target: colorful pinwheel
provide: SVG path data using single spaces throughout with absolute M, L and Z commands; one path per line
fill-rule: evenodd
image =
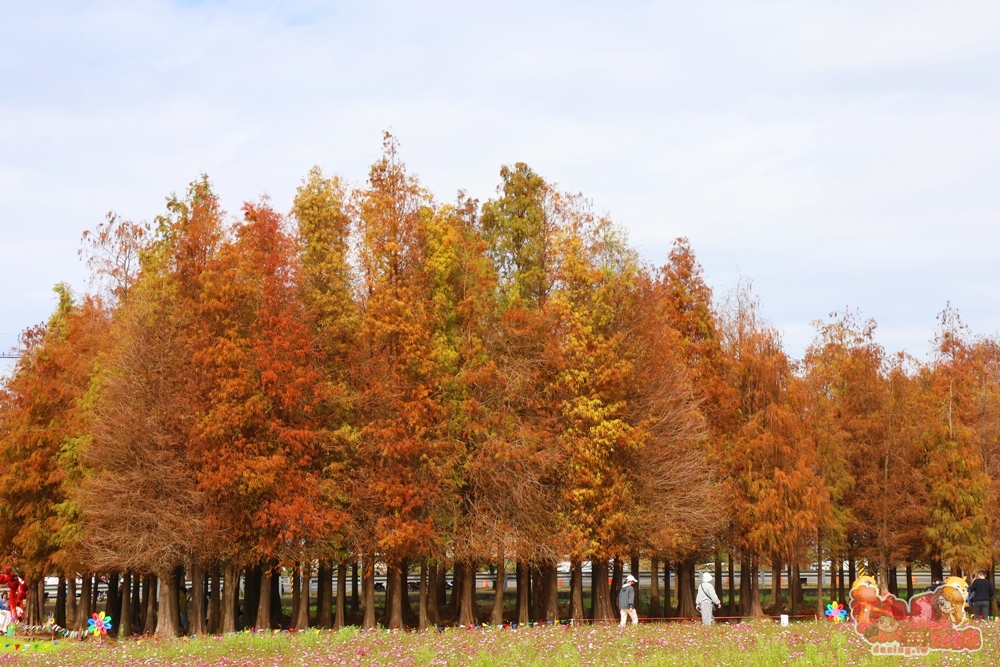
M 824 614 L 832 621 L 838 623 L 846 621 L 848 613 L 847 609 L 841 604 L 837 604 L 829 603 Z
M 107 635 L 108 631 L 112 629 L 112 617 L 104 612 L 92 614 L 92 618 L 88 620 L 88 632 L 96 636 L 103 635 Z

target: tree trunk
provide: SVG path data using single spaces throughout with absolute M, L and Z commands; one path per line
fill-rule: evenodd
M 467 597 L 466 601 L 471 612 L 474 624 L 479 624 L 479 610 L 477 602 L 477 579 L 478 565 L 474 560 L 468 563 L 466 571 L 470 581 L 469 585 L 465 590 Z
M 158 593 L 158 577 L 154 574 L 147 574 L 144 578 L 144 586 L 147 586 L 148 591 L 145 597 L 145 605 L 143 633 L 147 635 L 151 635 L 155 634 L 158 622 L 157 616 L 159 594 Z
M 583 599 L 582 568 L 582 563 L 578 558 L 574 558 L 571 562 L 570 587 L 570 597 L 569 618 L 572 623 L 577 623 L 586 618 L 585 613 Z
M 38 602 L 38 587 L 37 583 L 39 580 L 29 578 L 24 582 L 28 592 L 25 611 L 25 622 L 29 625 L 40 625 L 44 622 L 41 617 L 41 607 Z M 41 580 L 44 586 L 44 576 Z
M 797 615 L 799 610 L 799 606 L 801 599 L 801 593 L 800 572 L 798 563 L 795 563 L 789 567 L 789 588 L 790 610 L 790 615 Z
M 533 598 L 533 621 L 542 622 L 547 620 L 548 605 L 550 581 L 548 574 L 548 565 L 544 563 L 537 566 L 532 569 L 533 586 L 532 590 Z
M 205 621 L 206 634 L 212 634 L 208 629 L 211 598 L 211 579 L 209 571 L 204 571 L 204 576 L 203 587 L 201 593 L 204 604 L 203 610 L 204 608 L 203 614 Z
M 648 618 L 661 618 L 659 588 L 660 590 L 659 573 L 659 560 L 657 554 L 651 556 L 650 570 L 651 568 L 650 589 L 650 598 L 648 612 Z
M 542 576 L 542 571 L 539 565 L 533 565 L 530 569 L 530 617 L 531 621 L 538 621 L 544 619 L 545 615 L 545 592 L 546 578 Z
M 843 558 L 839 558 L 837 566 L 838 589 L 838 602 L 842 604 L 846 604 L 845 591 L 845 585 L 844 578 L 845 576 Z M 831 590 L 831 597 L 833 597 L 832 592 Z
M 398 577 L 394 575 L 392 567 L 387 564 L 386 568 L 385 589 L 383 611 L 382 615 L 377 620 L 377 624 L 385 627 L 389 627 L 389 619 L 393 603 L 397 593 L 397 587 Z
M 339 630 L 346 626 L 346 596 L 347 564 L 344 562 L 338 562 L 337 567 L 336 598 L 336 612 L 334 622 L 334 629 Z M 329 605 L 327 605 L 327 616 L 329 616 Z
M 212 567 L 210 574 L 210 589 L 208 615 L 208 633 L 214 635 L 220 632 L 222 625 L 222 611 L 220 566 L 217 564 Z
M 221 632 L 226 635 L 237 631 L 237 612 L 239 585 L 239 569 L 233 564 L 227 561 L 223 567 L 222 607 Z
M 678 600 L 678 616 L 682 618 L 693 618 L 696 614 L 696 609 L 694 603 L 694 580 L 696 565 L 694 559 L 687 559 L 679 564 L 678 569 L 678 579 L 679 583 Z
M 260 629 L 270 629 L 272 625 L 271 610 L 271 595 L 272 589 L 271 582 L 274 575 L 274 570 L 270 563 L 267 563 L 262 570 L 256 614 L 255 628 Z
M 431 610 L 432 615 L 436 614 L 437 618 L 434 622 L 440 624 L 442 616 L 442 606 L 446 604 L 447 597 L 446 596 L 446 568 L 443 562 L 437 565 L 434 570 L 435 582 L 434 590 L 435 594 Z
M 25 622 L 30 625 L 42 625 L 44 621 L 44 576 L 37 579 L 27 578 L 24 585 L 27 589 L 27 597 L 24 602 Z
M 558 583 L 559 585 L 557 566 L 555 562 L 547 564 L 544 568 L 544 572 L 547 577 L 547 584 L 545 587 L 546 596 L 545 607 L 545 621 L 551 624 L 559 620 L 558 600 Z
M 998 603 L 997 596 L 995 596 L 991 598 L 990 611 L 990 616 L 996 618 L 998 615 Z M 996 588 L 995 575 L 995 562 L 991 560 L 988 571 L 988 579 Z
M 471 563 L 463 562 L 464 563 L 455 562 L 455 569 L 456 575 L 461 571 L 461 589 L 455 589 L 459 596 L 458 626 L 474 626 L 476 623 L 476 615 L 474 607 L 475 583 L 475 572 Z
M 128 638 L 131 634 L 132 607 L 133 605 L 132 594 L 132 575 L 130 571 L 126 570 L 122 576 L 122 584 L 121 588 L 122 592 L 120 610 L 117 620 L 117 625 L 116 630 L 118 638 Z M 112 622 L 114 627 L 115 621 Z
M 272 629 L 280 629 L 284 622 L 281 598 L 280 581 L 280 569 L 274 568 L 270 584 L 271 588 L 270 598 L 271 612 L 270 610 L 271 625 Z
M 181 599 L 185 597 L 185 605 L 187 596 L 185 583 L 186 579 L 186 568 L 182 565 L 177 567 L 177 594 L 174 606 L 175 610 L 175 622 L 182 635 L 185 633 L 186 629 L 182 623 Z
M 592 559 L 592 578 L 594 585 L 594 599 L 592 603 L 593 615 L 593 620 L 603 620 L 614 619 L 614 611 L 611 603 L 609 585 L 607 574 L 608 564 L 607 560 Z
M 890 567 L 888 570 L 888 577 L 887 581 L 889 592 L 894 595 L 898 597 L 898 588 L 897 567 Z
M 594 607 L 597 596 L 597 578 L 593 569 L 593 562 L 591 561 L 591 581 L 590 600 L 591 598 L 590 612 L 587 618 L 594 619 Z
M 437 627 L 440 621 L 440 616 L 438 604 L 439 597 L 438 592 L 438 565 L 433 563 L 429 566 L 428 575 L 427 589 L 428 597 L 428 621 L 432 626 Z
M 294 626 L 300 610 L 301 594 L 301 578 L 299 568 L 297 564 L 293 567 L 291 579 L 292 591 L 292 606 L 291 610 L 292 626 L 293 628 Z
M 517 622 L 519 626 L 526 624 L 530 621 L 530 595 L 529 570 L 527 564 L 518 560 L 516 567 L 516 588 L 517 602 L 516 606 Z
M 92 579 L 91 594 L 91 600 L 89 606 L 90 614 L 96 613 L 98 608 L 99 586 L 100 582 L 99 575 L 94 574 Z
M 727 615 L 732 616 L 736 616 L 735 583 L 735 575 L 733 558 L 731 552 L 728 556 L 728 598 Z
M 41 575 L 36 583 L 37 601 L 37 605 L 38 607 L 37 612 L 40 624 L 44 624 L 46 620 L 45 603 L 45 576 Z
M 671 570 L 671 563 L 669 560 L 665 560 L 663 570 L 664 570 L 663 577 L 663 617 L 669 617 L 673 614 L 672 605 Z
M 161 589 L 159 596 L 159 603 L 155 636 L 164 639 L 173 638 L 180 635 L 180 630 L 178 622 L 179 583 L 177 569 L 169 569 L 160 572 Z
M 838 571 L 833 565 L 833 560 L 831 557 L 831 569 L 829 573 L 830 581 L 830 594 L 831 600 L 836 596 L 838 589 Z
M 848 589 L 852 586 L 857 577 L 856 570 L 856 562 L 852 549 L 848 555 L 849 577 L 847 584 Z
M 141 600 L 142 578 L 138 573 L 133 572 L 131 578 L 131 602 L 130 606 L 131 612 L 131 630 L 134 635 L 142 626 L 142 614 L 143 612 Z
M 333 627 L 332 605 L 333 595 L 333 575 L 331 565 L 325 561 L 320 561 L 317 576 L 318 587 L 317 598 L 316 627 L 327 629 Z M 344 587 L 338 579 L 338 599 Z
M 374 563 L 370 560 L 364 560 L 363 565 L 362 586 L 363 606 L 364 610 L 362 626 L 365 629 L 370 629 L 376 626 L 375 602 L 374 589 Z
M 750 613 L 751 617 L 761 617 L 764 615 L 761 607 L 760 594 L 759 559 L 754 555 L 752 558 L 752 576 L 751 599 L 751 608 Z
M 494 597 L 491 615 L 491 624 L 495 626 L 503 626 L 504 597 L 506 588 L 506 580 L 505 561 L 500 557 L 497 566 L 496 575 L 494 585 Z
M 76 625 L 78 604 L 77 599 L 77 588 L 76 581 L 77 577 L 76 573 L 71 573 L 67 579 L 67 616 L 63 625 L 64 628 L 69 628 Z
M 824 619 L 825 615 L 825 604 L 823 590 L 823 558 L 821 542 L 822 536 L 821 532 L 818 533 L 817 550 L 817 606 L 816 611 L 818 619 Z
M 66 613 L 67 591 L 66 578 L 60 575 L 58 583 L 55 612 L 54 617 L 55 623 L 63 628 L 67 627 Z
M 119 606 L 119 573 L 115 572 L 109 578 L 104 610 L 106 615 L 110 616 L 114 619 L 120 619 Z
M 136 629 L 141 633 L 145 633 L 147 613 L 149 605 L 150 587 L 150 578 L 148 574 L 144 574 L 141 578 L 137 576 L 137 582 L 140 588 L 139 593 L 136 597 L 139 600 L 138 619 L 135 625 Z
M 351 604 L 351 612 L 357 614 L 360 610 L 360 598 L 359 575 L 359 568 L 357 560 L 352 561 L 352 581 Z
M 632 552 L 630 559 L 630 568 L 629 573 L 633 575 L 636 579 L 636 583 L 634 584 L 635 592 L 635 607 L 637 611 L 639 609 L 640 593 L 641 586 L 640 583 L 640 558 L 638 552 Z
M 301 564 L 300 572 L 301 580 L 298 613 L 294 621 L 294 626 L 296 630 L 303 630 L 308 629 L 309 625 L 310 590 L 311 578 L 311 564 L 306 561 Z
M 715 569 L 714 567 L 715 586 L 721 600 L 721 595 L 723 588 L 722 562 L 720 553 L 717 551 L 715 554 Z M 638 600 L 638 595 L 636 599 Z
M 739 616 L 746 617 L 750 616 L 751 602 L 750 604 L 751 597 L 752 581 L 751 583 L 752 572 L 751 561 L 747 556 L 742 556 L 740 563 L 740 573 L 741 577 L 740 586 L 739 609 Z
M 402 611 L 405 626 L 413 626 L 417 620 L 417 616 L 414 612 L 410 600 L 410 592 L 408 579 L 410 564 L 410 560 L 403 560 L 401 564 L 400 573 L 400 584 L 399 589 L 401 597 Z
M 87 630 L 88 626 L 88 620 L 91 616 L 92 586 L 92 578 L 90 574 L 84 572 L 82 580 L 79 603 L 76 610 L 75 619 L 75 629 L 82 632 Z
M 616 556 L 613 561 L 613 570 L 610 594 L 611 602 L 614 612 L 617 615 L 619 611 L 618 602 L 618 595 L 622 588 L 623 572 L 623 568 L 621 560 Z
M 462 578 L 464 574 L 464 570 L 458 562 L 454 562 L 452 566 L 453 575 L 450 602 L 450 614 L 453 619 L 457 619 L 460 611 L 460 604 L 462 585 Z
M 420 565 L 418 591 L 419 589 L 418 610 L 418 630 L 422 632 L 426 630 L 428 626 L 427 601 L 427 590 L 428 568 L 425 560 L 421 560 Z
M 781 597 L 781 562 L 776 558 L 772 558 L 772 572 L 771 599 L 773 612 L 774 616 L 783 613 L 784 609 L 783 603 Z
M 943 572 L 943 564 L 940 558 L 935 557 L 931 559 L 929 564 L 930 566 L 932 580 L 939 581 L 943 581 L 944 577 Z
M 912 563 L 907 562 L 905 571 L 906 581 L 906 592 L 907 600 L 913 597 L 913 582 Z
M 191 599 L 188 612 L 189 618 L 189 635 L 204 636 L 207 632 L 207 621 L 205 613 L 205 601 L 204 597 L 205 579 L 205 570 L 200 564 L 192 563 L 191 568 Z
M 402 599 L 406 592 L 401 590 L 402 576 L 402 571 L 401 566 L 396 564 L 388 566 L 386 594 L 387 598 L 386 609 L 387 622 L 385 625 L 390 629 L 399 629 L 403 627 L 403 608 Z
M 244 580 L 243 593 L 242 618 L 241 629 L 247 629 L 255 626 L 257 610 L 259 604 L 262 574 L 262 570 L 259 565 L 251 568 L 246 568 L 243 576 Z

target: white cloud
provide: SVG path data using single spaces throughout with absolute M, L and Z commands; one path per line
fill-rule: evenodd
M 403 157 L 440 198 L 449 200 L 460 187 L 483 199 L 493 193 L 500 164 L 523 160 L 567 189 L 583 192 L 622 223 L 651 260 L 661 261 L 672 237 L 689 235 L 712 283 L 725 289 L 742 273 L 753 277 L 771 319 L 786 330 L 790 350 L 799 355 L 811 336 L 810 321 L 849 304 L 878 319 L 886 346 L 924 351 L 936 313 L 950 298 L 977 332 L 1000 330 L 998 279 L 1000 205 L 993 194 L 1000 159 L 999 8 L 990 3 L 669 3 L 121 2 L 26 4 L 7 11 L 0 32 L 0 244 L 0 332 L 43 320 L 52 304 L 47 291 L 58 280 L 82 281 L 75 250 L 79 234 L 113 208 L 134 219 L 150 218 L 162 210 L 163 197 L 207 171 L 230 211 L 266 191 L 285 208 L 301 176 L 315 163 L 360 182 L 380 148 L 380 131 L 391 127 L 402 142 Z

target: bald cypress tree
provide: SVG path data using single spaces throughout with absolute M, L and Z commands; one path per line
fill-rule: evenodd
M 968 352 L 968 334 L 957 313 L 949 308 L 939 315 L 939 329 L 935 339 L 936 356 L 921 378 L 928 403 L 923 438 L 925 451 L 922 475 L 927 495 L 927 515 L 925 532 L 930 554 L 946 564 L 966 572 L 989 562 L 990 556 L 987 508 L 989 501 L 990 484 L 985 471 L 982 448 L 977 447 L 975 430 L 970 427 L 969 415 L 976 410 L 973 396 L 974 386 Z

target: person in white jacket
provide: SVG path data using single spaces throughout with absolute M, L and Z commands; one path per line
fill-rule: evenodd
M 701 610 L 703 625 L 710 625 L 714 623 L 713 608 L 717 608 L 721 607 L 721 602 L 717 595 L 712 583 L 713 579 L 713 575 L 707 572 L 702 575 L 702 582 L 699 588 L 696 599 L 696 607 Z

